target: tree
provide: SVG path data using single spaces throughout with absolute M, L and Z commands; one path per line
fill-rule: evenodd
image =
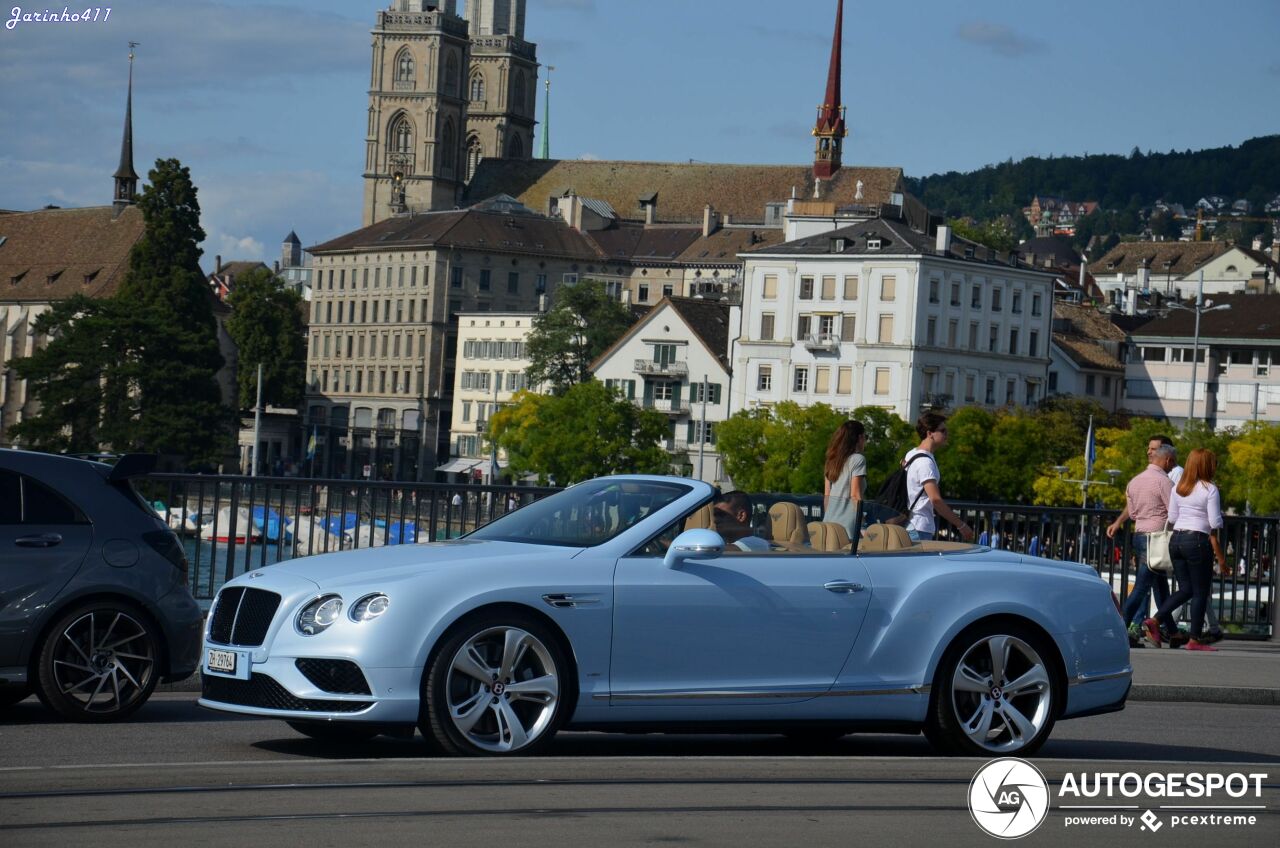
M 717 445 L 724 460 L 725 470 L 739 489 L 761 492 L 783 492 L 811 494 L 823 491 L 823 472 L 826 446 L 831 436 L 846 417 L 824 403 L 803 407 L 794 402 L 785 401 L 773 407 L 739 411 L 724 422 L 718 430 Z
M 1270 515 L 1280 513 L 1280 425 L 1250 421 L 1242 430 L 1239 436 L 1228 444 L 1226 458 L 1230 467 L 1227 476 L 1220 473 L 1218 482 L 1227 500 L 1248 507 L 1253 514 Z M 1219 453 L 1219 468 L 1222 469 L 1223 456 Z
M 658 445 L 669 429 L 664 415 L 638 407 L 592 378 L 568 387 L 563 394 L 551 396 L 522 392 L 489 419 L 488 438 L 507 453 L 509 468 L 514 475 L 536 474 L 541 485 L 554 480 L 557 485 L 567 485 L 607 474 L 624 473 L 666 474 L 672 471 L 672 457 Z
M 267 268 L 259 268 L 237 277 L 235 287 L 227 301 L 233 312 L 227 322 L 227 331 L 238 348 L 239 364 L 237 377 L 239 407 L 248 410 L 256 405 L 257 365 L 263 363 L 263 403 L 281 407 L 297 407 L 302 401 L 305 385 L 306 342 L 300 294 L 284 286 L 283 281 Z
M 528 339 L 527 348 L 530 364 L 527 373 L 530 384 L 535 386 L 548 385 L 554 394 L 561 394 L 571 386 L 589 380 L 591 363 L 621 336 L 632 323 L 629 311 L 607 293 L 603 283 L 593 280 L 585 280 L 576 284 L 561 286 L 556 293 L 556 302 L 553 308 L 535 318 Z
M 864 425 L 868 438 L 864 453 L 867 463 L 868 496 L 872 498 L 890 474 L 898 468 L 907 451 L 919 443 L 913 426 L 892 412 L 881 407 L 863 406 L 854 410 L 850 416 Z
M 945 496 L 957 499 L 984 499 L 988 494 L 985 468 L 993 460 L 987 440 L 995 425 L 995 415 L 980 406 L 963 407 L 950 415 L 947 422 L 948 436 L 946 445 L 936 456 L 943 483 Z M 1017 496 L 1010 494 L 1005 497 L 1011 500 Z

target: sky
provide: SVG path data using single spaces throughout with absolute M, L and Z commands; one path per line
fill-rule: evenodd
M 107 19 L 94 22 L 8 24 L 14 2 L 24 11 L 44 12 L 51 4 L 9 0 L 0 16 L 0 210 L 109 204 L 123 121 L 130 39 L 137 42 L 133 107 L 135 167 L 142 178 L 157 158 L 176 157 L 190 168 L 201 202 L 206 268 L 214 258 L 272 260 L 290 229 L 308 246 L 360 227 L 371 27 L 387 0 L 116 0 Z M 900 166 L 911 176 L 972 169 L 1011 158 L 1217 147 L 1279 132 L 1280 4 L 1274 0 L 1225 0 L 1217 5 L 1179 0 L 1018 0 L 916 0 L 907 4 L 845 0 L 843 95 L 850 129 L 843 156 L 846 164 Z M 529 0 L 526 33 L 543 65 L 553 65 L 551 151 L 553 158 L 801 164 L 812 161 L 811 129 L 824 88 L 837 0 Z

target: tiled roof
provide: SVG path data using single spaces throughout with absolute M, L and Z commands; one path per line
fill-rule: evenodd
M 593 371 L 609 358 L 623 345 L 634 336 L 663 308 L 668 305 L 677 312 L 720 363 L 727 373 L 732 373 L 728 356 L 728 328 L 730 313 L 730 306 L 723 301 L 671 296 L 664 298 L 652 307 L 645 310 L 643 315 L 613 344 L 608 347 L 590 366 Z M 694 379 L 695 375 L 690 375 L 690 380 Z M 633 314 L 637 307 L 632 306 Z
M 1249 248 L 1239 247 L 1240 251 L 1260 265 L 1269 267 L 1274 271 L 1280 271 L 1280 263 L 1273 259 L 1270 254 L 1263 251 L 1259 251 Z
M 531 209 L 546 210 L 549 197 L 560 198 L 570 190 L 580 196 L 604 200 L 624 218 L 642 218 L 639 199 L 657 194 L 657 220 L 688 222 L 701 221 L 705 205 L 712 205 L 718 213 L 730 215 L 735 222 L 763 221 L 766 203 L 787 201 L 794 189 L 798 198 L 811 199 L 814 189 L 813 165 L 755 165 L 562 160 L 482 159 L 464 197 L 468 202 L 502 192 L 516 196 Z M 844 167 L 822 188 L 822 199 L 844 204 L 888 204 L 893 193 L 902 191 L 902 172 L 900 168 Z M 854 200 L 858 180 L 863 183 L 861 200 Z
M 1280 342 L 1280 294 L 1238 294 L 1214 294 L 1211 299 L 1214 306 L 1230 305 L 1230 310 L 1210 311 L 1201 314 L 1200 340 L 1215 339 L 1227 341 L 1253 339 L 1274 343 Z M 1170 310 L 1164 316 L 1155 318 L 1131 333 L 1133 337 L 1164 337 L 1192 339 L 1194 335 L 1195 313 L 1187 310 Z
M 531 214 L 507 214 L 469 209 L 390 218 L 307 249 L 312 255 L 345 251 L 422 249 L 438 246 L 456 248 L 597 260 L 604 256 L 594 243 L 560 219 Z
M 1102 370 L 1123 371 L 1123 364 L 1100 343 L 1109 342 L 1118 345 L 1124 341 L 1125 333 L 1111 322 L 1107 316 L 1093 307 L 1055 302 L 1053 342 L 1080 366 Z
M 1225 242 L 1131 242 L 1119 244 L 1089 267 L 1097 275 L 1137 274 L 1144 260 L 1149 260 L 1149 269 L 1153 276 L 1183 276 L 1232 249 L 1233 245 Z
M 257 260 L 246 260 L 244 261 L 234 261 L 223 263 L 220 269 L 211 274 L 208 279 L 212 279 L 215 275 L 221 277 L 228 277 L 232 279 L 259 268 L 266 268 L 265 263 Z
M 1043 267 L 1047 259 L 1056 267 L 1072 265 L 1079 267 L 1081 255 L 1069 238 L 1062 236 L 1049 236 L 1029 239 L 1018 246 L 1016 250 L 1019 255 L 1029 259 L 1033 254 L 1035 258 L 1034 264 Z
M 674 264 L 680 256 L 701 234 L 698 228 L 664 226 L 648 227 L 631 223 L 625 223 L 619 226 L 587 233 L 587 237 L 593 241 L 610 261 L 627 261 L 637 264 Z
M 784 231 L 776 228 L 767 229 L 761 228 L 750 229 L 733 227 L 720 229 L 706 237 L 699 236 L 679 257 L 679 263 L 686 265 L 713 265 L 738 264 L 737 254 L 754 249 L 763 249 L 781 243 L 784 237 Z
M 130 250 L 146 230 L 142 214 L 138 207 L 128 206 L 117 216 L 113 207 L 98 207 L 75 209 L 52 209 L 0 215 L 0 301 L 41 302 L 61 300 L 79 292 L 95 298 L 113 295 L 127 272 Z

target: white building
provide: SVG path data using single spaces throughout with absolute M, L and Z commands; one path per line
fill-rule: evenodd
M 717 426 L 728 417 L 731 376 L 728 359 L 730 308 L 724 301 L 677 297 L 664 298 L 591 365 L 594 376 L 643 408 L 656 410 L 668 416 L 669 432 L 664 447 L 673 454 L 675 465 L 688 464 L 691 475 L 715 484 L 726 479 L 717 446 Z
M 1179 242 L 1129 242 L 1118 245 L 1089 267 L 1100 289 L 1115 303 L 1125 291 L 1150 292 L 1185 299 L 1195 297 L 1201 273 L 1204 277 L 1204 290 L 1207 295 L 1237 293 L 1252 289 L 1259 291 L 1275 290 L 1276 274 L 1280 267 L 1280 244 L 1273 245 L 1270 254 L 1259 249 L 1245 249 L 1226 242 Z
M 733 410 L 792 399 L 803 404 L 823 402 L 848 411 L 864 405 L 881 406 L 911 421 L 923 407 L 1031 405 L 1045 397 L 1051 327 L 1053 274 L 1031 269 L 984 247 L 953 240 L 947 227 L 939 228 L 936 240 L 896 219 L 876 218 L 744 254 L 745 294 L 732 326 Z
M 1133 351 L 1126 366 L 1126 408 L 1135 414 L 1166 419 L 1178 426 L 1184 425 L 1190 412 L 1193 358 L 1197 359 L 1195 380 L 1196 388 L 1194 418 L 1206 421 L 1217 430 L 1236 426 L 1252 421 L 1280 422 L 1280 303 L 1280 296 L 1239 294 L 1214 297 L 1215 306 L 1228 305 L 1231 309 L 1206 312 L 1201 317 L 1198 356 L 1193 357 L 1195 314 L 1185 310 L 1171 311 L 1128 334 Z
M 1047 394 L 1073 396 L 1099 402 L 1108 412 L 1116 412 L 1123 408 L 1126 350 L 1125 333 L 1105 315 L 1092 306 L 1071 304 L 1059 299 L 1054 302 L 1053 330 L 1051 338 Z
M 488 421 L 499 407 L 509 402 L 516 392 L 529 388 L 527 378 L 528 361 L 526 343 L 536 312 L 467 312 L 458 314 L 457 356 L 453 387 L 452 424 L 449 435 L 450 459 L 435 470 L 447 473 L 466 474 L 479 481 L 491 483 L 491 452 L 484 438 Z M 505 454 L 499 453 L 498 468 L 506 468 Z

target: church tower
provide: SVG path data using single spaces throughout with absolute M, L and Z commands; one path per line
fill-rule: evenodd
M 466 179 L 470 179 L 481 158 L 532 159 L 536 108 L 536 93 L 538 70 L 535 45 L 524 40 L 526 0 L 467 0 L 466 17 L 470 24 L 471 58 L 467 83 L 468 115 L 465 147 Z
M 132 67 L 134 59 L 133 47 L 134 43 L 130 41 L 128 89 L 125 120 L 119 164 L 114 176 L 114 190 L 113 205 L 118 213 L 125 207 L 134 204 L 137 191 L 138 176 L 135 171 L 133 163 L 131 107 L 132 93 Z
M 457 0 L 393 0 L 390 10 L 380 11 L 372 35 L 372 66 L 367 124 L 363 222 L 366 226 L 399 213 L 454 208 L 464 183 L 466 169 L 462 154 L 468 124 L 466 94 L 467 72 L 471 65 L 467 22 L 457 15 Z
M 811 133 L 817 140 L 815 150 L 814 173 L 816 178 L 828 180 L 840 169 L 843 140 L 847 134 L 845 119 L 845 108 L 841 102 L 841 69 L 843 0 L 839 0 L 825 95 L 823 103 L 818 109 L 817 123 Z

